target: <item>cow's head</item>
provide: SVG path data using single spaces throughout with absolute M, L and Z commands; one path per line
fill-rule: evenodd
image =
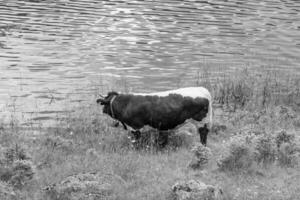
M 113 91 L 114 92 L 109 92 L 107 95 L 107 96 L 99 98 L 98 100 L 97 98 L 97 102 L 99 105 L 99 103 L 104 106 L 103 109 L 103 113 L 104 113 L 108 114 L 112 116 L 111 108 L 110 105 L 113 98 L 118 95 L 118 93 Z

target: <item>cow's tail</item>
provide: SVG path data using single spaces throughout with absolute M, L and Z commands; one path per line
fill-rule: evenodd
M 212 98 L 210 93 L 208 90 L 208 98 L 207 96 L 208 100 L 208 111 L 207 115 L 208 123 L 208 129 L 211 130 L 213 124 L 212 115 L 213 115 L 212 110 Z
M 212 105 L 213 101 L 212 96 L 208 89 L 207 89 L 203 87 L 201 87 L 200 92 L 201 96 L 207 99 L 209 104 L 208 107 L 208 111 L 206 116 L 204 120 L 204 124 L 208 126 L 206 127 L 210 130 L 212 129 L 213 121 L 213 114 Z

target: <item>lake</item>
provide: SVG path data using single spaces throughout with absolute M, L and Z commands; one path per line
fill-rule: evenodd
M 300 77 L 300 0 L 208 0 L 204 1 L 190 0 L 143 1 L 115 0 L 108 1 L 84 0 L 0 0 L 0 115 L 4 121 L 12 117 L 12 112 L 23 123 L 32 122 L 43 123 L 54 119 L 66 110 L 79 104 L 95 102 L 96 93 L 104 93 L 111 89 L 124 91 L 149 92 L 176 88 L 180 86 L 194 86 L 198 75 L 204 69 L 209 70 L 217 76 L 242 67 L 248 67 L 253 70 L 262 68 L 288 72 Z

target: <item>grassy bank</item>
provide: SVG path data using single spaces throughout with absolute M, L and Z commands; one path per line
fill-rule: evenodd
M 235 78 L 224 77 L 214 82 L 208 80 L 208 75 L 202 77 L 198 83 L 211 89 L 215 100 L 214 120 L 215 124 L 213 130 L 208 137 L 208 146 L 211 151 L 207 162 L 199 169 L 193 169 L 188 166 L 193 157 L 191 150 L 193 144 L 199 143 L 199 138 L 190 123 L 176 131 L 176 136 L 171 137 L 171 143 L 165 150 L 157 150 L 155 144 L 151 140 L 147 143 L 148 147 L 142 145 L 138 150 L 132 146 L 127 132 L 120 128 L 113 127 L 111 119 L 103 115 L 100 108 L 95 105 L 91 105 L 79 108 L 61 121 L 54 128 L 24 129 L 17 126 L 8 126 L 2 125 L 0 131 L 0 199 L 45 199 L 54 200 L 71 199 L 70 197 L 58 195 L 58 192 L 52 189 L 58 185 L 66 185 L 72 189 L 67 194 L 78 191 L 81 187 L 80 182 L 74 182 L 73 175 L 84 174 L 92 174 L 97 175 L 97 181 L 103 181 L 103 191 L 98 199 L 118 199 L 122 200 L 143 199 L 170 199 L 170 192 L 172 185 L 181 180 L 199 179 L 208 184 L 217 185 L 222 189 L 224 199 L 251 200 L 266 199 L 276 199 L 297 200 L 300 195 L 300 159 L 299 140 L 300 134 L 299 100 L 299 80 L 277 80 L 276 76 L 265 74 L 261 76 L 249 74 L 247 70 L 236 71 Z M 148 135 L 155 136 L 155 131 L 147 130 Z M 194 136 L 189 136 L 185 132 L 190 132 Z

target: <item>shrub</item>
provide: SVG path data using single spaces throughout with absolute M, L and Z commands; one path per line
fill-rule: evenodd
M 291 133 L 288 133 L 284 130 L 281 131 L 277 132 L 274 138 L 275 142 L 277 146 L 277 150 L 278 164 L 282 166 L 286 166 L 293 167 L 297 165 L 299 163 L 300 159 L 300 143 L 299 138 L 295 137 L 297 136 Z
M 16 160 L 28 160 L 29 158 L 28 154 L 27 156 L 24 149 L 18 145 L 16 143 L 15 147 L 12 148 L 8 148 L 4 149 L 4 159 L 5 160 L 1 161 L 8 165 L 13 163 Z
M 295 142 L 289 143 L 291 142 L 283 142 L 278 150 L 278 164 L 281 166 L 286 166 L 293 167 L 299 164 L 300 158 L 300 151 L 299 144 L 298 144 Z
M 32 179 L 34 174 L 33 165 L 29 158 L 26 154 L 24 149 L 16 145 L 16 147 L 12 148 L 8 148 L 4 150 L 4 156 L 2 159 L 0 167 L 0 180 L 7 183 L 11 184 L 14 188 L 21 189 L 28 181 Z
M 281 131 L 276 133 L 275 137 L 275 141 L 278 148 L 280 148 L 281 144 L 284 143 L 290 143 L 295 139 L 295 135 L 291 134 L 289 134 L 284 130 Z
M 297 115 L 293 109 L 290 107 L 281 105 L 276 107 L 275 106 L 274 112 L 275 110 L 275 115 L 279 118 L 283 120 L 295 119 Z
M 250 143 L 248 142 L 248 138 L 242 135 L 237 135 L 232 138 L 229 142 L 228 146 L 226 149 L 225 155 L 222 155 L 217 162 L 219 169 L 223 171 L 246 170 L 249 170 L 253 163 L 253 151 L 252 151 Z
M 2 182 L 0 180 L 0 199 L 3 200 L 16 200 L 18 199 L 16 193 L 14 192 L 12 187 L 7 184 L 8 183 Z
M 212 154 L 210 149 L 209 148 L 204 146 L 201 144 L 196 144 L 191 150 L 194 155 L 193 160 L 189 163 L 189 167 L 191 167 L 193 169 L 200 169 L 208 163 L 209 159 L 210 158 Z
M 276 158 L 276 145 L 271 135 L 267 134 L 262 134 L 264 135 L 260 135 L 255 138 L 254 153 L 255 158 L 258 163 L 262 163 L 265 165 L 274 162 Z
M 28 181 L 32 180 L 34 174 L 33 169 L 33 165 L 31 161 L 25 160 L 18 160 L 14 162 L 12 166 L 11 176 L 9 182 L 12 185 L 16 188 L 21 189 Z
M 273 118 L 274 118 L 276 125 L 277 123 L 279 127 L 288 128 L 292 126 L 294 126 L 293 125 L 297 119 L 297 114 L 291 107 L 280 105 L 281 106 L 277 106 L 273 108 L 272 109 Z
M 237 135 L 231 138 L 225 151 L 223 155 L 219 158 L 218 163 L 219 169 L 225 171 L 242 170 L 249 170 L 252 164 L 263 164 L 264 168 L 269 164 L 275 163 L 277 161 L 278 165 L 293 167 L 299 164 L 300 158 L 300 143 L 297 139 L 295 135 L 288 134 L 284 131 L 280 131 L 274 137 L 270 134 L 266 133 L 257 135 L 253 134 L 243 134 Z

